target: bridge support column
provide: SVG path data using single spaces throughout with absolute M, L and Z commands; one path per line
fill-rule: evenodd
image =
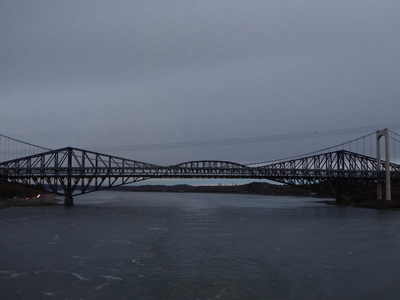
M 64 204 L 66 206 L 73 206 L 73 196 L 71 195 L 65 195 Z
M 385 139 L 385 170 L 386 192 L 386 197 L 385 197 L 387 201 L 391 201 L 391 196 L 390 167 L 390 163 L 389 140 L 389 132 L 387 128 L 383 129 L 385 130 L 378 131 L 376 132 L 377 144 L 377 171 L 381 171 L 382 170 L 381 159 L 381 153 L 380 140 L 383 136 Z M 382 183 L 378 177 L 377 182 L 377 199 L 378 201 L 382 201 Z
M 73 152 L 72 148 L 68 148 L 67 155 L 68 155 L 67 164 L 68 162 L 67 176 L 66 181 L 66 185 L 64 188 L 65 197 L 64 204 L 66 206 L 72 206 L 73 204 L 73 199 L 72 192 L 73 194 L 72 187 L 72 158 Z

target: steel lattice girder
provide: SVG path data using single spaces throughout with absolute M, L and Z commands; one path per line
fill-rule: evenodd
M 0 178 L 8 181 L 39 185 L 54 193 L 62 194 L 77 195 L 152 178 L 209 178 L 264 179 L 295 185 L 312 185 L 343 180 L 350 182 L 374 182 L 379 178 L 384 178 L 384 171 L 376 171 L 377 164 L 376 159 L 346 151 L 331 152 L 257 167 L 253 167 L 225 161 L 196 161 L 165 167 L 84 150 L 68 147 L 61 149 L 47 152 L 0 163 Z M 400 179 L 400 165 L 391 164 L 392 179 Z M 382 162 L 382 170 L 384 170 L 384 162 Z

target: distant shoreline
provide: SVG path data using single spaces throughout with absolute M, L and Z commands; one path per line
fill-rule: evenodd
M 240 185 L 206 185 L 202 186 L 182 185 L 151 185 L 129 186 L 122 186 L 106 189 L 110 191 L 135 192 L 175 193 L 201 193 L 224 194 L 260 195 L 271 196 L 282 196 L 305 197 L 315 198 L 315 202 L 331 205 L 348 206 L 361 208 L 365 208 L 385 210 L 400 210 L 400 202 L 394 201 L 389 203 L 385 201 L 377 202 L 373 199 L 373 192 L 365 192 L 363 196 L 346 203 L 338 204 L 328 195 L 318 193 L 302 188 L 294 186 L 286 185 L 271 184 L 263 182 L 252 182 L 252 183 Z M 3 196 L 0 200 L 0 208 L 18 207 L 41 206 L 62 205 L 63 201 L 59 195 L 52 194 L 25 186 L 12 185 L 7 183 L 3 183 Z M 399 195 L 399 187 L 393 188 L 393 194 Z M 5 184 L 8 189 L 4 189 Z
M 238 185 L 206 185 L 202 186 L 182 185 L 151 185 L 129 186 L 123 186 L 112 188 L 110 189 L 114 191 L 137 192 L 165 192 L 188 193 L 215 193 L 238 194 L 272 195 L 279 196 L 300 196 L 318 198 L 329 198 L 329 196 L 321 193 L 317 193 L 306 189 L 294 186 L 286 185 L 271 184 L 262 182 L 251 182 L 253 183 Z

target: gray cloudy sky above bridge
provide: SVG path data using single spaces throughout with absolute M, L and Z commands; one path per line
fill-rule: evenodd
M 175 0 L 125 1 L 81 0 L 55 1 L 5 0 L 0 2 L 0 133 L 53 149 L 68 146 L 84 148 L 99 147 L 105 152 L 115 146 L 142 145 L 115 152 L 115 155 L 153 163 L 170 164 L 191 160 L 214 159 L 248 163 L 289 156 L 320 149 L 364 134 L 360 132 L 352 133 L 346 129 L 395 124 L 400 128 L 400 17 L 400 2 L 396 0 L 306 0 L 302 1 L 260 0 Z M 293 134 L 311 133 L 303 139 L 262 140 L 257 143 L 212 144 L 191 147 L 190 143 Z M 312 133 L 343 129 L 344 134 L 312 137 Z M 151 143 L 165 146 L 146 149 Z M 184 144 L 184 147 L 167 147 L 172 144 Z

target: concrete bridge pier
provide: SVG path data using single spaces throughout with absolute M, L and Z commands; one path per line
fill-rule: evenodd
M 64 204 L 66 206 L 73 206 L 73 196 L 71 194 L 67 194 L 65 195 Z

